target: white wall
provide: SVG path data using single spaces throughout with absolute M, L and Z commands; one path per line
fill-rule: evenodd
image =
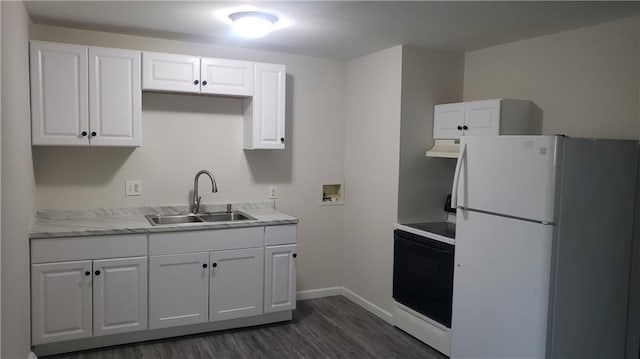
M 391 311 L 393 231 L 397 213 L 399 156 L 402 57 L 402 45 L 348 61 L 347 70 L 345 156 L 345 230 L 343 260 L 343 284 L 347 288 L 385 311 Z
M 425 153 L 433 143 L 433 109 L 435 104 L 461 101 L 464 70 L 464 54 L 446 51 L 429 50 L 410 46 L 403 46 L 400 151 L 398 201 L 398 223 L 412 223 L 444 220 L 447 216 L 443 209 L 445 197 L 450 193 L 455 163 L 455 159 L 435 158 L 426 157 Z
M 564 134 L 576 137 L 597 137 L 635 139 L 639 138 L 638 101 L 638 17 L 632 17 L 602 24 L 516 42 L 467 53 L 465 59 L 464 100 L 471 100 L 504 97 L 530 99 L 543 111 L 543 134 Z
M 209 46 L 203 44 L 39 25 L 33 25 L 32 39 L 238 59 L 286 64 L 287 68 L 287 147 L 285 151 L 242 151 L 242 104 L 240 99 L 192 95 L 148 93 L 143 94 L 142 133 L 142 147 L 138 149 L 34 147 L 34 167 L 36 179 L 36 208 L 124 207 L 141 205 L 188 204 L 195 174 L 200 169 L 210 169 L 216 177 L 220 192 L 212 194 L 206 181 L 199 181 L 203 203 L 254 201 L 268 200 L 268 185 L 276 185 L 278 192 L 277 207 L 300 218 L 298 237 L 299 244 L 298 277 L 299 290 L 340 286 L 341 256 L 343 229 L 343 208 L 339 206 L 319 207 L 320 183 L 326 179 L 342 179 L 344 175 L 344 90 L 346 65 L 343 61 L 271 52 Z M 143 195 L 139 197 L 124 197 L 124 182 L 127 178 L 143 180 Z
M 1 238 L 2 310 L 2 349 L 0 357 L 10 359 L 27 357 L 30 347 L 30 308 L 28 234 L 32 223 L 34 183 L 30 141 L 30 127 L 28 53 L 28 41 L 30 20 L 22 2 L 4 2 L 0 4 L 2 8 L 1 33 L 2 120 L 1 125 L 1 187 L 2 207 L 0 211 L 2 216 Z

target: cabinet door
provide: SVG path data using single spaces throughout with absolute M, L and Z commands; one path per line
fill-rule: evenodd
M 457 128 L 464 125 L 465 108 L 463 103 L 454 103 L 450 104 L 434 105 L 434 128 L 433 139 L 454 139 L 459 138 L 462 133 L 463 132 Z
M 143 52 L 143 66 L 142 88 L 145 90 L 153 90 L 173 92 L 181 92 L 200 93 L 200 58 L 192 56 L 170 54 L 149 52 Z
M 89 52 L 90 115 L 89 113 L 90 141 L 91 145 L 106 146 L 141 146 L 141 112 L 140 51 L 91 47 Z
M 41 264 L 33 264 L 31 270 L 32 296 L 32 344 L 36 345 L 54 342 L 88 337 L 92 335 L 92 297 L 91 278 L 92 265 L 91 261 L 66 262 Z
M 251 111 L 250 117 L 245 112 L 245 121 L 251 121 L 249 127 L 245 122 L 245 130 L 250 129 L 249 137 L 245 137 L 245 149 L 285 149 L 285 106 L 286 84 L 286 73 L 284 65 L 255 63 L 255 90 L 252 102 L 247 108 Z
M 266 247 L 265 254 L 266 261 L 265 270 L 265 291 L 264 293 L 265 313 L 286 310 L 291 310 L 296 308 L 296 268 L 295 261 L 297 244 L 289 245 Z
M 211 269 L 210 280 L 210 321 L 216 321 L 258 315 L 263 313 L 264 251 L 262 247 L 236 250 L 210 252 Z
M 254 62 L 241 61 L 211 58 L 201 58 L 201 93 L 214 94 L 244 96 L 252 96 L 254 92 Z
M 208 267 L 209 257 L 209 252 L 158 256 L 149 257 L 149 328 L 152 329 L 208 322 L 209 271 Z
M 500 100 L 487 100 L 485 101 L 474 101 L 465 103 L 465 124 L 469 129 L 464 131 L 464 135 L 499 135 L 500 131 Z
M 65 44 L 32 41 L 30 47 L 31 98 L 32 120 L 32 145 L 89 145 L 88 135 L 88 83 L 87 76 L 88 72 L 87 47 Z
M 94 275 L 93 280 L 93 301 L 94 335 L 106 335 L 147 329 L 147 257 L 135 257 L 134 258 L 95 260 L 93 264 Z

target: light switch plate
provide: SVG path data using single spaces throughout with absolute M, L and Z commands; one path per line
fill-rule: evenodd
M 140 180 L 129 180 L 125 181 L 125 195 L 128 196 L 141 196 L 142 192 L 142 181 Z
M 269 189 L 269 198 L 272 199 L 276 199 L 277 197 L 277 195 L 276 186 L 270 186 Z

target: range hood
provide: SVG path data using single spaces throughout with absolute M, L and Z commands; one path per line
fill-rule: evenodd
M 442 139 L 435 139 L 434 142 L 434 146 L 425 153 L 427 157 L 453 158 L 458 158 L 459 154 L 459 140 L 449 139 L 444 140 Z

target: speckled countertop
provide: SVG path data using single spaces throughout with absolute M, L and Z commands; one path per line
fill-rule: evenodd
M 298 223 L 298 219 L 281 211 L 275 210 L 275 202 L 263 202 L 259 203 L 233 203 L 233 210 L 239 210 L 257 219 L 233 222 L 212 222 L 177 224 L 152 226 L 144 216 L 150 214 L 172 214 L 187 213 L 190 209 L 186 206 L 141 207 L 112 209 L 99 208 L 86 210 L 38 210 L 36 214 L 36 220 L 30 235 L 30 239 L 39 239 L 96 235 L 123 234 L 180 231 L 248 227 Z M 226 204 L 208 205 L 203 204 L 200 212 L 217 212 L 226 210 Z

